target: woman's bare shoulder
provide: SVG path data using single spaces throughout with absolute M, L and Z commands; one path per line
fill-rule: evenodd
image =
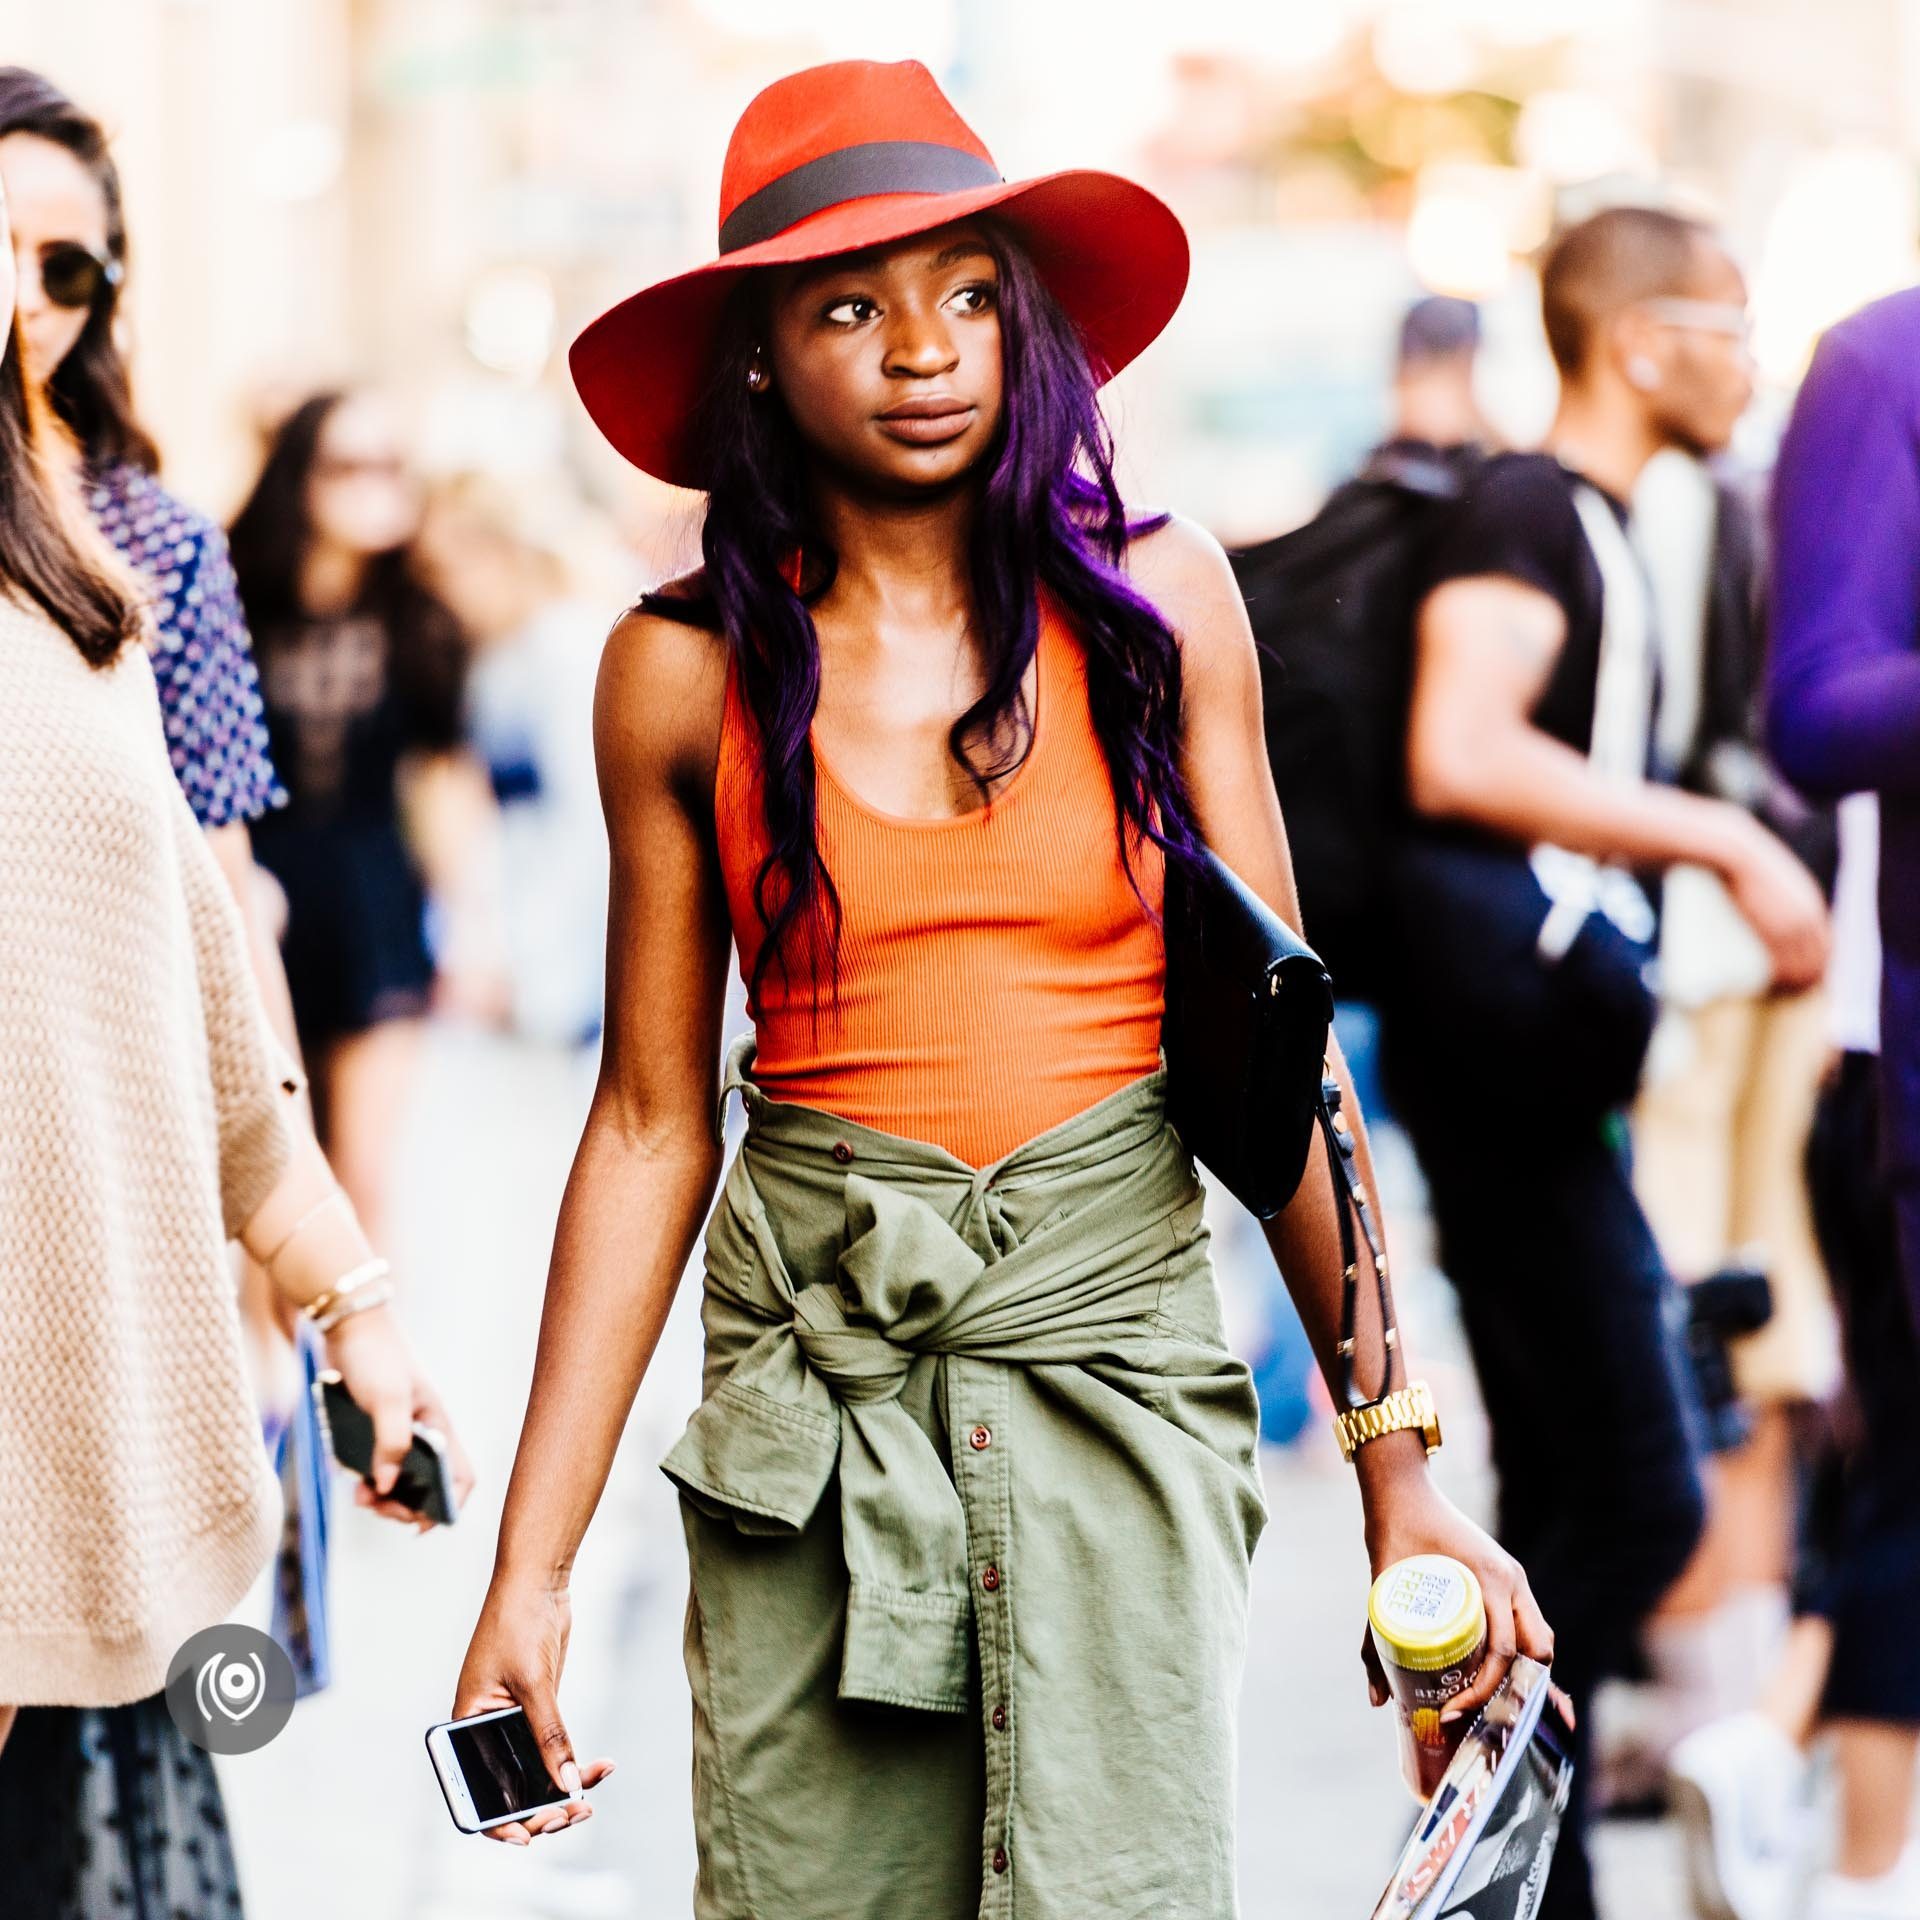
M 1153 602 L 1181 642 L 1183 657 L 1189 669 L 1231 664 L 1236 667 L 1252 657 L 1253 645 L 1242 596 L 1223 546 L 1209 531 L 1183 516 L 1171 514 L 1157 520 L 1130 541 L 1124 564 L 1135 585 Z
M 680 784 L 690 778 L 710 796 L 724 710 L 728 648 L 722 630 L 660 606 L 669 599 L 697 607 L 698 574 L 669 583 L 626 610 L 614 624 L 603 647 L 595 701 L 595 742 L 602 782 L 611 797 L 614 783 Z
M 1129 540 L 1125 557 L 1126 570 L 1143 592 L 1152 598 L 1177 628 L 1181 612 L 1212 610 L 1220 601 L 1237 601 L 1239 596 L 1225 551 L 1217 539 L 1195 521 L 1172 513 L 1156 517 Z

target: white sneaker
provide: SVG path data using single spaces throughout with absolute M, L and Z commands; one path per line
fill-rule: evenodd
M 1899 1863 L 1888 1875 L 1869 1880 L 1849 1878 L 1833 1873 L 1822 1873 L 1813 1884 L 1804 1920 L 1920 1920 L 1920 1853 L 1911 1847 Z
M 1686 1736 L 1674 1750 L 1669 1763 L 1670 1800 L 1683 1828 L 1694 1911 L 1702 1920 L 1785 1920 L 1810 1839 L 1806 1792 L 1809 1766 L 1797 1746 L 1768 1718 L 1750 1710 L 1715 1721 Z

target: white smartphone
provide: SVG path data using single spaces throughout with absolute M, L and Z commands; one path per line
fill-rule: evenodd
M 456 1828 L 474 1834 L 564 1802 L 567 1794 L 551 1780 L 543 1756 L 522 1707 L 514 1706 L 432 1726 L 425 1735 L 427 1749 Z

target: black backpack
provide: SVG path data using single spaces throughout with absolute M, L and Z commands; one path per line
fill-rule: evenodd
M 1373 454 L 1357 476 L 1334 491 L 1312 522 L 1230 556 L 1259 646 L 1268 754 L 1289 837 L 1305 932 L 1330 968 L 1342 999 L 1374 999 L 1381 990 L 1389 941 L 1384 900 L 1388 865 L 1406 813 L 1404 758 L 1412 669 L 1412 629 L 1428 550 L 1481 454 L 1390 443 Z

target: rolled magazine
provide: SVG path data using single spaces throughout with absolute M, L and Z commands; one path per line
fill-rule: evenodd
M 1519 1656 L 1469 1734 L 1419 1817 L 1371 1920 L 1532 1920 L 1540 1904 L 1573 1777 L 1570 1730 L 1553 1702 L 1546 1667 Z

